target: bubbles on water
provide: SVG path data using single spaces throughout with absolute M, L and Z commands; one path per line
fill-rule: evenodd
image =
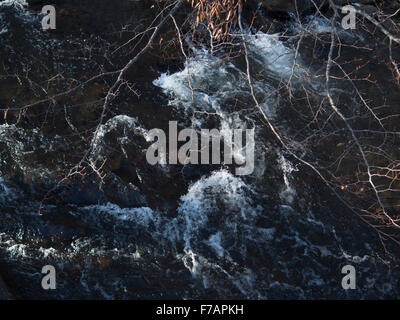
M 290 182 L 292 172 L 297 171 L 299 170 L 293 166 L 293 164 L 288 161 L 283 155 L 284 154 L 280 154 L 279 163 L 281 167 L 285 184 L 283 189 L 280 193 L 281 198 L 285 203 L 292 204 L 294 200 L 296 195 L 296 191 L 295 190 L 292 186 Z
M 24 0 L 2 0 L 4 1 L 0 1 L 0 7 L 3 6 L 13 6 L 20 9 L 24 9 L 23 8 L 28 6 L 28 3 Z
M 250 46 L 250 49 L 253 55 L 253 59 L 258 59 L 259 62 L 263 64 L 265 71 L 271 71 L 280 81 L 280 78 L 289 79 L 293 75 L 298 77 L 300 72 L 299 66 L 301 65 L 300 57 L 298 57 L 296 62 L 295 50 L 286 46 L 280 39 L 280 34 L 266 34 L 262 32 L 259 32 L 255 35 L 247 35 Z

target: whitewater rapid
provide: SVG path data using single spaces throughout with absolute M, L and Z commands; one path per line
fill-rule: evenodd
M 307 186 L 297 174 L 304 170 L 271 140 L 266 127 L 258 122 L 242 61 L 219 56 L 202 46 L 189 51 L 189 59 L 169 72 L 162 71 L 146 85 L 155 102 L 152 110 L 168 113 L 170 120 L 178 121 L 180 125 L 198 130 L 202 128 L 218 128 L 222 133 L 236 129 L 256 128 L 255 171 L 249 176 L 237 177 L 227 164 L 203 168 L 178 168 L 171 166 L 151 166 L 143 160 L 148 141 L 149 117 L 156 117 L 143 106 L 143 118 L 129 113 L 111 114 L 97 130 L 89 159 L 112 162 L 105 184 L 86 180 L 60 186 L 51 201 L 42 203 L 42 188 L 56 180 L 49 164 L 61 166 L 55 159 L 58 154 L 75 152 L 69 137 L 47 136 L 39 129 L 28 129 L 5 123 L 0 126 L 1 159 L 0 196 L 0 257 L 7 267 L 6 277 L 24 298 L 96 298 L 100 299 L 179 298 L 289 299 L 399 297 L 398 287 L 391 281 L 400 275 L 396 261 L 379 255 L 379 239 L 357 219 L 337 210 L 335 201 L 315 194 L 314 184 Z M 315 95 L 321 94 L 321 81 L 313 76 L 302 53 L 297 54 L 292 42 L 279 33 L 269 34 L 247 30 L 245 38 L 249 45 L 251 63 L 255 66 L 254 87 L 264 112 L 275 121 L 279 121 L 277 87 L 290 79 L 293 92 L 304 85 Z M 45 264 L 54 265 L 58 271 L 58 292 L 36 292 L 41 278 L 40 269 Z M 360 286 L 356 292 L 344 291 L 341 286 L 341 266 L 354 264 L 359 272 Z M 309 24 L 302 25 L 308 32 L 323 33 L 332 32 L 326 21 L 310 19 Z M 13 32 L 7 19 L 0 10 L 0 39 Z M 38 53 L 45 55 L 42 32 L 31 33 Z M 1 7 L 13 5 L 29 15 L 25 1 L 7 1 L 0 2 Z M 72 58 L 64 67 L 79 69 Z M 20 174 L 18 180 L 8 176 L 9 171 Z M 48 40 L 58 49 L 65 43 Z M 241 158 L 246 150 L 239 150 L 235 157 Z M 289 26 L 298 28 L 296 21 L 291 21 Z M 307 179 L 318 185 L 316 177 Z

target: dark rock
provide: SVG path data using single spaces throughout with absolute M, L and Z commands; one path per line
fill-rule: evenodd
M 309 1 L 283 0 L 265 0 L 261 1 L 263 7 L 270 11 L 275 12 L 283 12 L 296 14 L 297 12 L 300 14 L 304 12 L 313 6 L 313 4 Z M 315 4 L 318 5 L 322 4 L 322 0 L 320 0 L 314 1 Z

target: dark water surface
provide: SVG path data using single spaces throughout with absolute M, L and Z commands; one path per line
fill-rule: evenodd
M 67 96 L 31 108 L 25 114 L 14 109 L 71 87 L 103 71 L 111 71 L 123 66 L 133 54 L 126 48 L 116 49 L 136 32 L 143 31 L 156 14 L 152 1 L 96 1 L 53 1 L 57 9 L 57 29 L 47 33 L 40 29 L 40 3 L 24 8 L 2 4 L 0 8 L 0 107 L 10 109 L 0 124 L 0 271 L 15 297 L 30 299 L 63 298 L 125 299 L 150 298 L 238 298 L 267 299 L 344 298 L 399 298 L 398 248 L 386 252 L 375 232 L 342 207 L 314 174 L 291 162 L 273 141 L 266 128 L 253 119 L 246 126 L 256 126 L 256 162 L 254 174 L 244 177 L 235 176 L 230 166 L 150 166 L 145 160 L 147 130 L 154 128 L 167 129 L 169 119 L 178 121 L 180 127 L 242 128 L 251 115 L 250 98 L 243 72 L 243 60 L 227 61 L 212 55 L 204 48 L 194 49 L 188 65 L 181 62 L 178 45 L 167 44 L 174 30 L 165 28 L 166 43 L 150 51 L 132 69 L 128 76 L 139 96 L 124 88 L 110 107 L 95 140 L 90 159 L 106 160 L 104 184 L 93 173 L 83 177 L 76 175 L 61 184 L 56 185 L 84 155 L 99 117 L 103 96 L 114 78 L 105 77 Z M 263 107 L 270 113 L 275 102 L 266 93 L 274 91 L 291 66 L 288 44 L 261 34 L 251 39 L 251 59 L 267 80 L 257 84 L 259 93 L 265 96 Z M 57 289 L 49 292 L 41 289 L 41 268 L 49 263 L 57 269 Z M 346 291 L 341 288 L 342 266 L 352 264 L 357 269 L 357 290 Z M 186 81 L 188 69 L 193 76 L 192 85 L 198 89 L 193 100 Z M 321 84 L 316 81 L 311 88 L 318 100 Z M 216 114 L 210 117 L 201 110 Z M 307 46 L 302 53 L 307 57 Z

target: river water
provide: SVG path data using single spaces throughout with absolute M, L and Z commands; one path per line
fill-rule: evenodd
M 11 109 L 0 125 L 0 271 L 15 297 L 28 299 L 65 298 L 119 299 L 162 298 L 310 299 L 327 298 L 399 298 L 399 269 L 395 251 L 386 253 L 376 233 L 343 207 L 315 175 L 291 160 L 272 139 L 267 129 L 255 118 L 242 59 L 230 59 L 205 47 L 193 45 L 187 62 L 175 58 L 180 48 L 165 49 L 164 56 L 150 51 L 132 71 L 132 81 L 140 94 L 140 99 L 131 92 L 123 92 L 111 109 L 95 138 L 91 159 L 107 160 L 105 184 L 101 184 L 94 175 L 77 176 L 60 185 L 43 201 L 44 197 L 80 158 L 86 147 L 88 134 L 97 124 L 99 101 L 109 82 L 100 81 L 62 100 L 38 106 L 22 115 Z M 148 4 L 117 1 L 111 5 L 104 1 L 59 2 L 58 30 L 52 33 L 41 31 L 39 8 L 26 6 L 24 1 L 0 1 L 0 106 L 13 108 L 33 102 L 59 89 L 72 87 L 79 78 L 87 79 L 103 67 L 107 70 L 124 63 L 111 54 L 129 35 L 118 33 L 123 25 L 137 24 L 139 29 L 155 15 Z M 171 120 L 178 121 L 180 127 L 231 129 L 256 128 L 255 170 L 250 176 L 236 176 L 231 166 L 149 166 L 144 156 L 147 145 L 146 134 L 151 128 L 166 128 Z M 275 89 L 294 72 L 292 83 L 293 92 L 303 85 L 308 74 L 307 51 L 300 55 L 297 67 L 292 69 L 295 56 L 291 42 L 282 40 L 279 34 L 253 33 L 248 30 L 246 37 L 249 44 L 250 59 L 260 76 L 254 85 L 264 111 L 273 119 L 280 118 Z M 55 266 L 57 273 L 57 289 L 49 292 L 41 289 L 41 267 L 49 264 Z M 343 290 L 341 268 L 349 263 L 357 269 L 357 290 Z M 310 19 L 307 28 L 315 34 L 330 34 L 331 26 L 323 21 Z M 321 81 L 314 77 L 305 84 L 316 99 L 323 94 Z M 295 28 L 297 23 L 288 20 L 286 27 Z M 290 131 L 290 123 L 282 122 L 281 126 Z M 193 95 L 187 80 L 189 74 L 194 91 Z M 108 12 L 100 18 L 98 12 Z

